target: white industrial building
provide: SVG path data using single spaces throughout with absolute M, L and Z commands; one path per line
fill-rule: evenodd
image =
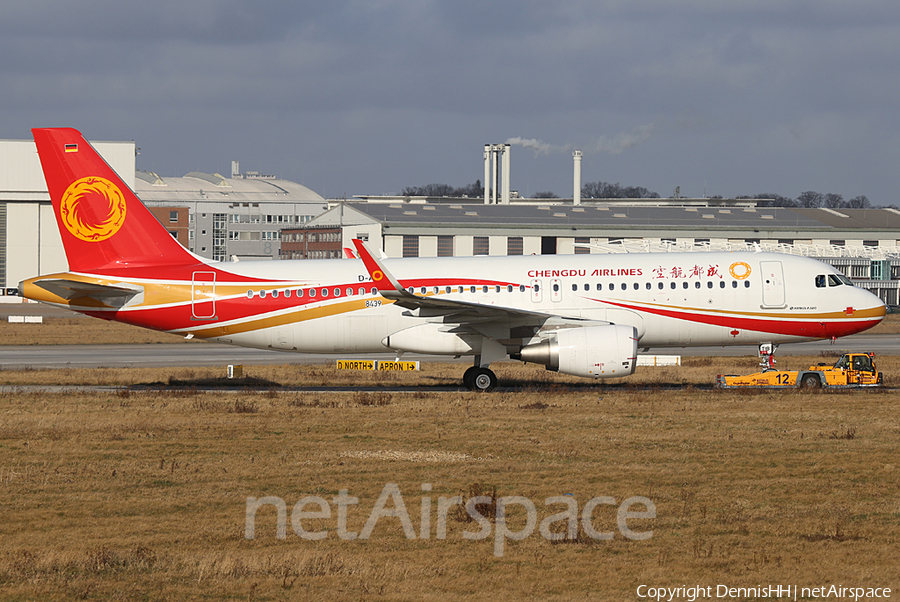
M 183 177 L 163 177 L 147 172 L 138 172 L 135 184 L 135 192 L 165 226 L 168 211 L 174 214 L 177 208 L 188 208 L 187 241 L 179 240 L 194 253 L 214 260 L 243 259 L 277 259 L 280 254 L 280 233 L 283 228 L 306 223 L 328 208 L 325 199 L 305 186 L 270 176 L 262 176 L 254 172 L 242 175 L 234 162 L 232 177 L 226 178 L 218 174 L 192 172 Z
M 741 206 L 625 206 L 597 201 L 584 201 L 578 206 L 569 203 L 487 204 L 479 203 L 344 203 L 329 210 L 302 227 L 287 231 L 297 258 L 341 255 L 303 255 L 303 241 L 322 232 L 335 233 L 333 248 L 352 247 L 352 238 L 364 238 L 391 257 L 428 257 L 486 255 L 530 255 L 635 252 L 699 251 L 724 249 L 743 250 L 761 249 L 816 257 L 837 267 L 854 281 L 880 295 L 888 304 L 897 305 L 900 282 L 900 211 L 893 209 L 817 209 Z

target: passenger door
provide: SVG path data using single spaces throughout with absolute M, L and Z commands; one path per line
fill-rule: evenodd
M 216 319 L 216 310 L 215 303 L 216 295 L 215 290 L 216 280 L 216 276 L 215 272 L 207 271 L 198 271 L 193 273 L 191 292 L 192 319 L 203 320 L 212 320 Z
M 761 276 L 763 288 L 762 299 L 762 307 L 767 308 L 777 308 L 784 307 L 786 298 L 782 265 L 781 261 L 764 261 L 760 262 Z

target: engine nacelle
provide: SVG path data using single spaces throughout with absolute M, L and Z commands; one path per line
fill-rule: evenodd
M 426 323 L 396 332 L 383 339 L 382 344 L 392 349 L 403 351 L 427 354 L 444 355 L 467 355 L 476 353 L 476 349 L 480 347 L 481 340 L 479 336 L 466 334 L 460 335 L 450 331 L 454 326 L 436 323 Z
M 516 358 L 526 362 L 543 364 L 550 370 L 581 377 L 596 378 L 621 377 L 633 374 L 636 366 L 637 346 L 637 330 L 631 326 L 612 324 L 609 325 L 562 329 L 556 332 L 554 336 L 543 342 L 523 347 Z

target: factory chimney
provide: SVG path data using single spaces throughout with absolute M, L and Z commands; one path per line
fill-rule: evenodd
M 509 204 L 511 196 L 510 187 L 510 144 L 485 144 L 484 149 L 484 204 L 497 204 L 499 195 L 499 202 L 503 204 Z
M 581 171 L 582 151 L 576 149 L 573 153 L 574 170 L 573 179 L 573 205 L 581 205 Z

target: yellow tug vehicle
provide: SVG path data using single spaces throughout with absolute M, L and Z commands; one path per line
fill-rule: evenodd
M 717 375 L 716 388 L 801 388 L 806 389 L 879 387 L 883 385 L 883 374 L 876 369 L 874 353 L 846 353 L 832 366 L 822 363 L 805 370 L 787 371 L 768 369 L 761 372 L 745 376 L 727 375 Z

